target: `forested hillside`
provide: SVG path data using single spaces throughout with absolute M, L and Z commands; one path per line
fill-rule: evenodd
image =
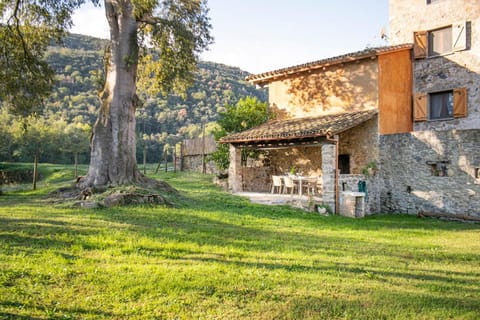
M 243 80 L 249 74 L 237 68 L 210 62 L 200 62 L 194 84 L 187 92 L 185 99 L 176 95 L 149 97 L 139 91 L 139 95 L 144 103 L 143 107 L 137 110 L 137 130 L 138 134 L 137 151 L 140 156 L 145 144 L 147 148 L 148 162 L 157 162 L 162 153 L 165 144 L 172 145 L 186 138 L 191 138 L 200 135 L 204 123 L 208 131 L 218 118 L 218 113 L 223 110 L 227 104 L 236 104 L 238 100 L 247 96 L 257 96 L 262 102 L 267 100 L 266 90 L 259 90 Z M 56 70 L 58 82 L 55 89 L 48 102 L 43 116 L 51 128 L 62 126 L 53 124 L 60 122 L 65 126 L 69 124 L 84 128 L 91 127 L 96 119 L 98 106 L 97 92 L 102 85 L 104 51 L 107 44 L 105 40 L 79 35 L 72 34 L 64 40 L 61 45 L 55 45 L 50 48 L 47 55 L 48 62 Z M 0 147 L 0 160 L 13 160 L 30 161 L 31 153 L 16 146 L 13 132 Z M 49 146 L 45 140 L 42 144 L 41 160 L 51 162 L 67 162 L 73 157 L 64 150 L 53 150 L 59 143 Z M 14 120 L 3 112 L 0 127 L 6 123 Z M 82 150 L 80 158 L 82 162 L 88 161 L 88 150 Z M 7 135 L 9 128 L 0 128 L 0 135 Z M 61 136 L 67 133 L 57 132 Z M 52 137 L 52 141 L 58 140 Z M 72 143 L 67 141 L 67 145 Z

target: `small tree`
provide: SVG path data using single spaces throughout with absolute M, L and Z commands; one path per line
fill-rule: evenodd
M 216 141 L 229 134 L 237 133 L 259 125 L 265 122 L 271 118 L 267 103 L 259 101 L 256 97 L 250 97 L 248 96 L 244 99 L 239 100 L 236 105 L 228 105 L 225 112 L 220 113 L 220 118 L 218 121 L 220 128 L 213 131 L 214 136 Z M 226 144 L 220 144 L 217 149 L 217 151 L 210 155 L 210 159 L 215 162 L 218 168 L 225 171 L 229 166 L 229 146 Z
M 0 107 L 0 161 L 6 161 L 4 160 L 10 161 L 11 159 L 14 143 L 14 139 L 11 128 L 13 120 L 13 116 L 8 113 L 5 108 Z
M 69 124 L 64 128 L 63 133 L 62 142 L 63 140 L 62 150 L 65 152 L 70 153 L 74 155 L 74 160 L 75 170 L 74 175 L 76 179 L 78 176 L 78 162 L 79 154 L 88 151 L 90 147 L 89 138 L 91 131 L 91 127 L 87 124 L 79 122 L 74 122 Z
M 43 117 L 35 117 L 31 116 L 20 121 L 15 122 L 12 129 L 13 135 L 18 145 L 16 152 L 19 155 L 33 157 L 34 169 L 32 186 L 35 191 L 36 187 L 38 175 L 38 163 L 41 155 L 47 150 L 52 150 L 52 146 L 59 136 L 55 136 L 56 128 Z

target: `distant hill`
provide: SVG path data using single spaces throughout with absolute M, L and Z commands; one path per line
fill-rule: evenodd
M 228 104 L 236 104 L 238 100 L 246 96 L 255 96 L 262 101 L 267 101 L 267 90 L 259 90 L 244 80 L 248 73 L 238 68 L 211 62 L 200 62 L 195 77 L 195 83 L 187 92 L 186 100 L 176 95 L 149 97 L 144 106 L 137 111 L 137 131 L 139 135 L 139 150 L 143 149 L 143 142 L 147 143 L 149 150 L 149 161 L 157 161 L 158 156 L 166 143 L 171 145 L 184 139 L 199 136 L 201 129 L 202 123 L 208 124 L 214 122 L 218 119 L 218 114 Z M 93 124 L 96 119 L 98 106 L 97 91 L 101 86 L 102 76 L 104 67 L 103 62 L 104 49 L 107 44 L 106 40 L 71 33 L 61 44 L 52 45 L 49 49 L 47 55 L 48 62 L 56 70 L 58 82 L 48 104 L 47 114 L 61 115 L 68 121 L 81 121 Z

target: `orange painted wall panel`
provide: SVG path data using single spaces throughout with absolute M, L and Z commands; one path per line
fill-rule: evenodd
M 380 55 L 378 60 L 379 68 L 379 134 L 389 134 L 404 133 L 413 131 L 412 108 L 412 86 L 413 88 L 411 50 L 404 50 Z

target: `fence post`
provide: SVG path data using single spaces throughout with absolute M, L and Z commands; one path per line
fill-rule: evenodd
M 167 147 L 164 151 L 164 158 L 165 172 L 167 172 L 168 162 L 168 152 Z
M 180 171 L 183 172 L 184 170 L 184 143 L 182 142 L 180 142 Z
M 176 143 L 173 147 L 173 172 L 176 173 L 177 163 L 177 156 Z
M 205 174 L 206 172 L 206 163 L 205 146 L 205 123 L 202 123 L 203 134 L 202 139 L 202 174 Z

